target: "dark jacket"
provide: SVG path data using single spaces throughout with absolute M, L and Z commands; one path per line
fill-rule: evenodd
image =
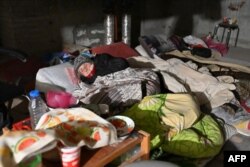
M 114 57 L 108 54 L 102 53 L 104 54 L 98 54 L 93 58 L 91 59 L 93 60 L 96 71 L 94 75 L 90 78 L 87 78 L 81 75 L 80 77 L 81 81 L 86 83 L 88 84 L 92 84 L 98 76 L 102 76 L 119 71 L 123 70 L 129 67 L 129 65 L 126 59 L 118 57 Z

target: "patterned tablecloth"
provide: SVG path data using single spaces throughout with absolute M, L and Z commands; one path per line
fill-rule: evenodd
M 12 131 L 8 132 L 0 137 L 0 166 L 13 166 L 18 163 L 25 159 L 35 155 L 55 148 L 59 141 L 67 146 L 86 146 L 93 149 L 105 146 L 114 143 L 118 141 L 115 127 L 110 123 L 104 119 L 87 109 L 83 108 L 72 108 L 70 109 L 55 109 L 43 115 L 37 125 L 36 130 L 28 131 L 23 130 L 19 131 Z

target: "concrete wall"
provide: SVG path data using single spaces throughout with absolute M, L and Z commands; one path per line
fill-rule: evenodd
M 60 24 L 59 9 L 57 5 L 57 0 L 45 0 L 41 1 L 31 0 L 1 0 L 0 19 L 0 33 L 1 43 L 3 46 L 18 49 L 26 52 L 32 55 L 36 55 L 40 53 L 51 51 L 59 48 L 62 41 L 60 30 Z
M 237 16 L 239 26 L 240 30 L 238 41 L 238 46 L 246 48 L 250 48 L 250 26 L 249 28 L 250 20 L 250 2 L 247 0 L 243 7 L 237 12 L 233 12 L 228 9 L 229 2 L 240 2 L 240 0 L 187 0 L 189 1 L 181 0 L 167 0 L 169 1 L 161 0 L 154 1 L 152 0 L 145 0 L 142 12 L 143 18 L 141 24 L 141 35 L 154 34 L 158 34 L 166 38 L 171 35 L 174 34 L 182 36 L 188 35 L 192 35 L 202 37 L 209 34 L 209 31 L 213 33 L 215 25 L 222 21 L 222 18 L 226 16 L 229 17 L 233 17 Z M 230 43 L 232 45 L 236 37 L 236 31 L 232 31 Z M 221 39 L 222 31 L 220 28 L 218 32 L 219 39 Z
M 89 26 L 90 25 L 99 23 L 103 24 L 103 15 L 100 2 L 98 3 L 94 0 L 83 1 L 83 0 L 9 0 L 0 0 L 0 46 L 18 49 L 27 53 L 33 56 L 40 56 L 50 52 L 61 51 L 63 43 L 73 43 L 73 28 L 78 25 L 84 24 Z
M 48 52 L 61 51 L 63 43 L 74 43 L 73 32 L 74 27 L 84 26 L 90 29 L 104 29 L 103 22 L 105 15 L 103 12 L 102 0 L 39 0 L 0 0 L 0 46 L 16 48 L 35 56 L 44 54 Z M 230 13 L 227 8 L 228 2 L 233 2 L 238 0 L 149 0 L 135 0 L 134 5 L 131 11 L 132 17 L 132 22 L 131 43 L 132 47 L 138 45 L 138 35 L 160 34 L 166 38 L 172 34 L 183 36 L 191 34 L 200 37 L 208 34 L 209 32 L 213 32 L 214 26 L 221 21 L 223 16 L 229 16 L 235 13 Z M 249 31 L 250 23 L 250 2 L 246 0 L 246 4 L 243 6 L 238 15 L 238 23 L 240 27 L 240 33 L 238 43 L 240 47 L 250 48 L 250 35 Z M 235 33 L 233 33 L 231 43 L 232 43 L 235 37 Z M 122 26 L 119 24 L 119 28 Z

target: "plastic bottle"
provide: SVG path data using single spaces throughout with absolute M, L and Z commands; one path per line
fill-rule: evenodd
M 33 128 L 34 130 L 41 116 L 48 111 L 48 108 L 46 104 L 41 97 L 40 94 L 38 90 L 33 90 L 29 92 L 30 99 L 29 104 L 29 110 L 31 121 L 32 130 Z

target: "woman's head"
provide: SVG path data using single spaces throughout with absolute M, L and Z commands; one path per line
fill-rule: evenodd
M 76 74 L 79 79 L 80 79 L 82 75 L 83 76 L 87 78 L 91 78 L 95 73 L 95 67 L 93 61 L 91 59 L 80 55 L 81 56 L 76 57 L 74 63 L 74 69 Z
M 91 78 L 94 74 L 95 72 L 95 68 L 93 62 L 86 62 L 82 64 L 81 64 L 79 68 L 78 69 L 78 74 L 79 72 L 81 76 L 82 75 L 87 78 Z

